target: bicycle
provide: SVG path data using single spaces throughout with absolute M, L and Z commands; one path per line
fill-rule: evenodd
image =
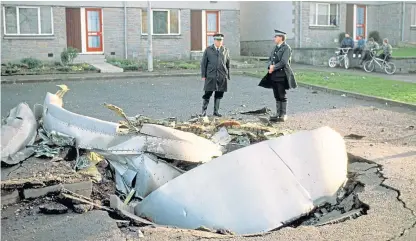
M 340 64 L 341 68 L 344 64 L 345 69 L 348 69 L 349 67 L 349 62 L 348 53 L 351 48 L 338 48 L 338 51 L 334 52 L 336 53 L 336 56 L 331 57 L 328 61 L 329 67 L 333 68 Z
M 391 75 L 395 73 L 396 69 L 396 67 L 394 63 L 386 61 L 386 58 L 382 59 L 377 57 L 375 51 L 370 51 L 370 54 L 371 60 L 368 60 L 364 62 L 363 67 L 366 72 L 373 72 L 375 68 L 375 63 L 382 69 L 386 72 L 384 73 Z

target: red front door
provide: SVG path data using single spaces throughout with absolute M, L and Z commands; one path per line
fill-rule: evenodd
M 102 52 L 103 50 L 103 46 L 102 25 L 102 11 L 101 9 L 93 8 L 87 8 L 86 10 L 85 8 L 86 20 L 86 36 L 87 52 Z

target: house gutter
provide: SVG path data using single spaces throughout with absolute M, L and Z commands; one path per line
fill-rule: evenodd
M 402 4 L 402 22 L 401 26 L 402 24 L 401 29 L 401 41 L 404 42 L 404 38 L 405 26 L 405 1 L 403 1 Z
M 299 48 L 303 47 L 302 46 L 302 1 L 298 2 L 300 3 L 299 10 Z
M 127 53 L 128 48 L 127 43 L 127 8 L 126 4 L 127 5 L 126 1 L 123 1 L 124 9 L 124 38 L 125 54 L 125 59 L 127 59 L 128 58 Z

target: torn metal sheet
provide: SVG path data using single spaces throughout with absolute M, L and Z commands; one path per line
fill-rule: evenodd
M 154 137 L 148 139 L 147 151 L 163 155 L 170 159 L 180 160 L 192 162 L 203 162 L 210 161 L 213 157 L 217 157 L 222 155 L 220 146 L 215 144 L 211 141 L 191 133 L 186 132 L 159 125 L 151 124 L 144 124 L 140 131 L 140 133 Z M 168 143 L 164 143 L 164 140 L 169 140 Z M 155 139 L 160 138 L 162 139 Z
M 305 131 L 271 140 L 266 141 L 236 150 L 195 168 L 172 180 L 147 196 L 135 209 L 135 214 L 153 221 L 158 224 L 175 226 L 193 229 L 203 226 L 213 229 L 226 229 L 239 234 L 248 234 L 264 232 L 274 229 L 311 211 L 316 201 L 331 195 L 336 196 L 336 192 L 346 179 L 347 155 L 342 137 L 327 126 L 313 131 Z
M 135 155 L 117 155 L 110 153 L 99 153 L 106 158 L 115 169 L 116 179 L 116 186 L 119 191 L 127 195 L 134 187 L 135 191 L 135 196 L 142 199 L 152 192 L 171 180 L 184 173 L 179 169 L 174 167 L 164 162 L 149 154 Z
M 25 103 L 20 103 L 19 105 L 11 110 L 8 116 L 4 121 L 1 127 L 1 161 L 7 164 L 12 165 L 16 164 L 26 159 L 34 153 L 33 147 L 25 150 L 26 146 L 34 143 L 36 136 L 37 128 L 37 124 L 36 119 L 32 111 L 29 106 Z
M 75 138 L 78 147 L 88 149 L 96 148 L 99 149 L 108 149 L 114 142 L 127 140 L 131 137 L 117 135 L 118 124 L 97 119 L 73 113 L 62 108 L 62 99 L 56 95 L 49 93 L 47 93 L 44 103 L 43 124 L 44 129 L 49 132 L 54 131 L 68 135 Z
M 44 129 L 49 132 L 55 131 L 75 138 L 77 147 L 93 150 L 107 150 L 122 154 L 139 154 L 143 152 L 150 152 L 165 158 L 196 163 L 209 161 L 214 157 L 222 155 L 219 146 L 206 139 L 199 137 L 192 133 L 189 133 L 162 126 L 150 124 L 144 124 L 140 132 L 143 135 L 119 135 L 119 124 L 105 121 L 73 113 L 62 108 L 62 100 L 57 96 L 47 92 L 44 104 L 43 125 Z
M 215 143 L 224 146 L 228 144 L 231 140 L 232 139 L 227 130 L 225 127 L 222 127 L 218 132 L 214 134 L 214 136 L 210 139 Z

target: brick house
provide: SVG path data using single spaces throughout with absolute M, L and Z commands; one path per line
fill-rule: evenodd
M 393 46 L 401 42 L 416 42 L 416 1 L 396 2 L 348 1 L 343 2 L 337 1 L 324 1 L 302 2 L 281 1 L 277 2 L 240 2 L 241 34 L 241 55 L 262 56 L 268 55 L 273 45 L 273 29 L 278 29 L 287 32 L 287 42 L 294 48 L 332 48 L 338 46 L 338 37 L 340 33 L 347 32 L 356 40 L 359 34 L 367 38 L 370 31 L 379 31 L 381 39 L 387 37 Z
M 1 42 L 2 62 L 16 61 L 26 57 L 33 57 L 43 60 L 59 61 L 60 55 L 64 48 L 71 47 L 79 49 L 81 56 L 111 56 L 121 58 L 132 58 L 145 59 L 147 48 L 147 1 L 126 2 L 128 1 L 96 2 L 90 1 L 78 2 L 46 2 L 2 1 L 2 15 Z M 218 1 L 188 2 L 158 2 L 152 2 L 153 20 L 153 53 L 155 59 L 189 59 L 194 54 L 198 55 L 209 45 L 213 43 L 212 35 L 216 32 L 223 32 L 226 37 L 224 43 L 230 50 L 231 55 L 240 56 L 239 2 L 222 2 Z

